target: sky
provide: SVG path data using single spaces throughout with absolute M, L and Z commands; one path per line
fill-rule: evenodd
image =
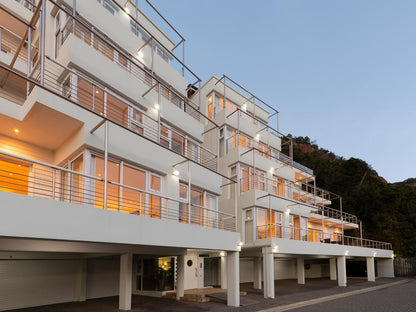
M 297 136 L 308 136 L 321 147 L 347 159 L 353 157 L 362 159 L 390 183 L 416 176 L 416 56 L 416 1 L 412 0 L 257 0 L 150 0 L 186 40 L 185 62 L 204 82 L 213 75 L 220 77 L 225 74 L 245 87 L 258 97 L 274 107 L 280 112 L 280 132 Z

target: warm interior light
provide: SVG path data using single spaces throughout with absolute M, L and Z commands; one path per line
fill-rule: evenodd
M 19 133 L 20 131 L 20 130 L 16 128 L 13 130 L 15 133 Z
M 173 175 L 178 176 L 179 175 L 179 171 L 178 170 L 174 170 L 173 173 Z
M 97 90 L 94 92 L 97 94 L 100 92 Z
M 159 104 L 155 104 L 154 107 L 157 111 L 158 110 L 160 109 L 160 105 Z
M 144 55 L 142 51 L 138 51 L 138 53 L 137 53 L 140 58 L 143 58 Z

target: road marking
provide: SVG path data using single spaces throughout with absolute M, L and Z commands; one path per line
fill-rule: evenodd
M 320 303 L 338 299 L 346 297 L 365 293 L 385 288 L 402 284 L 409 282 L 409 280 L 402 280 L 398 281 L 377 286 L 361 289 L 344 293 L 333 295 L 318 298 L 286 305 L 263 310 L 258 312 L 281 312 L 290 310 L 303 307 Z

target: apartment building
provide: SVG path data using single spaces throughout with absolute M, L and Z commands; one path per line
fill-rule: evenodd
M 347 286 L 347 260 L 366 261 L 366 269 L 369 281 L 375 281 L 376 274 L 381 277 L 394 277 L 393 266 L 393 253 L 391 244 L 344 235 L 344 231 L 353 230 L 360 233 L 360 223 L 355 216 L 343 211 L 341 197 L 316 186 L 315 176 L 312 170 L 294 161 L 292 140 L 279 132 L 279 112 L 226 75 L 220 78 L 212 77 L 194 94 L 201 99 L 201 111 L 216 124 L 216 128 L 206 122 L 203 146 L 218 153 L 218 171 L 236 181 L 237 184 L 226 187 L 219 199 L 219 206 L 230 207 L 237 202 L 237 230 L 241 234 L 242 248 L 240 255 L 240 282 L 253 282 L 254 288 L 263 289 L 265 298 L 275 298 L 275 279 L 297 279 L 299 284 L 305 284 L 305 278 L 327 277 L 333 280 L 338 280 L 338 286 Z
M 346 286 L 346 259 L 366 260 L 369 282 L 377 276 L 393 276 L 391 244 L 344 236 L 344 230 L 359 229 L 358 218 L 342 211 L 342 198 L 316 186 L 313 171 L 294 161 L 291 151 L 291 140 L 279 132 L 277 111 L 226 76 L 220 79 L 213 77 L 202 85 L 200 79 L 184 63 L 184 39 L 147 0 L 142 3 L 164 23 L 156 25 L 135 1 L 103 0 L 0 0 L 0 311 L 63 302 L 77 301 L 119 295 L 119 309 L 130 310 L 132 294 L 159 296 L 176 291 L 176 299 L 182 298 L 185 289 L 218 286 L 226 288 L 228 306 L 239 306 L 239 282 L 253 282 L 255 288 L 264 288 L 265 297 L 274 298 L 274 279 L 297 278 L 299 283 L 305 283 L 305 277 L 326 277 L 337 280 L 340 286 Z
M 187 91 L 200 84 L 200 79 L 183 63 L 182 54 L 184 39 L 173 40 L 132 1 L 93 0 L 83 1 L 24 0 L 0 0 L 0 25 L 0 261 L 0 310 L 5 310 L 119 295 L 119 309 L 130 310 L 132 293 L 159 296 L 174 290 L 178 299 L 183 296 L 185 288 L 197 287 L 188 276 L 194 276 L 201 264 L 195 254 L 223 255 L 224 274 L 229 286 L 227 294 L 228 305 L 239 306 L 238 261 L 241 237 L 236 231 L 235 209 L 220 207 L 218 201 L 223 185 L 235 182 L 217 172 L 218 155 L 203 146 L 203 134 L 206 124 L 213 124 L 199 109 L 200 102 L 188 100 Z

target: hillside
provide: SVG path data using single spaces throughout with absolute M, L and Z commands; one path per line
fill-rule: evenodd
M 294 137 L 294 160 L 312 169 L 316 176 L 317 186 L 343 196 L 343 207 L 344 211 L 354 214 L 363 222 L 363 237 L 370 239 L 392 242 L 395 254 L 401 256 L 416 256 L 416 179 L 408 179 L 402 182 L 391 184 L 377 174 L 365 161 L 355 158 L 346 159 L 318 146 L 307 137 Z

